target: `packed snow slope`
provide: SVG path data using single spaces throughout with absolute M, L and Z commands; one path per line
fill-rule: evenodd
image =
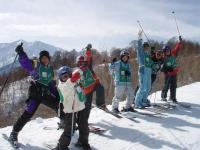
M 179 106 L 174 110 L 168 110 L 164 112 L 162 117 L 153 117 L 131 114 L 132 115 L 138 117 L 135 118 L 136 122 L 125 119 L 127 118 L 118 119 L 96 108 L 92 109 L 90 120 L 89 122 L 107 130 L 103 135 L 99 135 L 91 133 L 90 134 L 89 140 L 93 150 L 148 150 L 152 149 L 165 150 L 199 150 L 200 148 L 200 82 L 199 82 L 179 88 L 177 91 L 177 95 L 178 100 L 183 102 L 187 102 L 191 104 L 191 108 L 187 109 Z M 32 120 L 31 122 L 27 124 L 20 134 L 19 139 L 20 145 L 23 150 L 46 150 L 45 143 L 52 145 L 56 145 L 58 139 L 62 132 L 61 130 L 46 130 L 42 129 L 46 126 L 51 127 L 56 127 L 58 119 L 54 118 L 47 119 L 37 118 L 36 120 Z M 8 135 L 13 127 L 8 127 L 0 129 L 0 150 L 12 150 L 12 148 L 7 141 L 2 138 L 2 132 Z M 76 150 L 73 144 L 76 142 L 78 135 L 77 131 L 73 138 L 72 143 L 70 146 L 71 150 Z M 159 102 L 160 92 L 157 92 L 155 102 Z M 151 95 L 152 102 L 154 102 L 155 95 Z

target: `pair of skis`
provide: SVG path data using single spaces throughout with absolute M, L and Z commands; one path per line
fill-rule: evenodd
M 91 123 L 89 123 L 89 132 L 91 133 L 98 134 L 102 134 L 108 130 L 98 127 Z M 59 128 L 55 127 L 46 126 L 42 128 L 45 130 L 55 130 Z M 77 127 L 76 125 L 75 130 L 78 130 L 78 126 Z
M 107 113 L 108 113 L 119 119 L 124 118 L 128 119 L 135 122 L 139 122 L 134 118 L 138 118 L 135 116 L 139 115 L 152 117 L 161 117 L 162 115 L 162 113 L 158 112 L 151 112 L 147 110 L 143 109 L 145 110 L 136 110 L 133 112 L 123 112 L 115 113 L 107 109 L 104 110 L 102 109 L 104 111 Z M 126 114 L 128 114 L 126 113 L 131 114 L 127 116 Z
M 151 106 L 156 107 L 157 107 L 165 109 L 174 109 L 178 106 L 186 109 L 190 109 L 191 108 L 191 104 L 186 103 L 182 102 L 172 103 L 174 102 L 167 102 L 169 101 L 162 103 L 158 104 L 156 103 Z

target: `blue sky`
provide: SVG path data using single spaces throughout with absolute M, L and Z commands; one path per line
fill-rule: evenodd
M 21 39 L 29 41 L 40 40 L 65 49 L 70 50 L 74 48 L 78 50 L 85 46 L 88 43 L 93 43 L 94 47 L 101 49 L 109 49 L 112 47 L 123 47 L 128 46 L 129 42 L 137 38 L 138 28 L 137 20 L 140 20 L 148 36 L 153 39 L 158 40 L 166 40 L 174 36 L 177 36 L 177 30 L 172 15 L 172 10 L 175 10 L 180 30 L 184 38 L 193 40 L 200 41 L 200 8 L 199 10 L 200 2 L 197 0 L 122 0 L 11 0 L 13 1 L 0 0 L 0 42 L 9 42 Z

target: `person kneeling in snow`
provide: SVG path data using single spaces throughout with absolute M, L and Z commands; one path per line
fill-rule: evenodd
M 75 124 L 77 123 L 78 124 L 79 136 L 78 143 L 77 141 L 76 146 L 80 146 L 81 147 L 85 150 L 91 150 L 89 143 L 88 145 L 89 130 L 88 125 L 87 112 L 85 108 L 85 104 L 84 103 L 86 99 L 85 94 L 81 86 L 80 85 L 80 80 L 73 80 L 72 82 L 72 73 L 70 68 L 66 66 L 62 66 L 58 71 L 59 82 L 58 86 L 61 102 L 63 103 L 65 115 L 65 126 L 64 131 L 61 136 L 59 140 L 59 142 L 57 146 L 54 150 L 68 150 L 68 147 L 70 144 L 71 139 L 75 129 Z
M 29 89 L 29 96 L 27 100 L 26 101 L 27 104 L 24 112 L 23 113 L 16 122 L 13 127 L 13 129 L 10 135 L 9 139 L 14 145 L 18 145 L 18 134 L 26 124 L 32 117 L 37 110 L 39 106 L 41 103 L 52 109 L 57 112 L 58 112 L 60 98 L 59 100 L 59 94 L 57 90 L 56 83 L 54 79 L 54 74 L 52 66 L 50 64 L 50 57 L 49 52 L 44 50 L 40 52 L 39 63 L 38 61 L 34 61 L 28 58 L 27 54 L 25 53 L 21 44 L 16 47 L 15 51 L 18 53 L 19 57 L 19 61 L 22 67 L 30 74 L 31 78 L 31 83 Z M 60 119 L 64 122 L 64 113 L 61 109 L 60 115 Z
M 134 110 L 132 106 L 133 101 L 134 97 L 132 86 L 131 77 L 131 66 L 128 61 L 129 59 L 129 52 L 125 50 L 123 50 L 122 52 L 121 50 L 120 57 L 121 59 L 118 61 L 114 62 L 110 64 L 109 69 L 114 78 L 115 84 L 115 96 L 113 97 L 112 104 L 112 111 L 116 113 L 119 113 L 119 108 L 118 110 L 120 100 L 121 100 L 125 92 L 127 96 L 126 103 L 126 105 L 123 111 L 131 111 L 133 112 Z

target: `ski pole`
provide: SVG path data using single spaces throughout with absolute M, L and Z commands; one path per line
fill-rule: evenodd
M 10 76 L 10 74 L 9 74 L 6 79 L 4 83 L 0 92 L 0 98 L 2 94 L 5 87 Z M 17 53 L 11 66 L 11 71 L 12 71 L 15 63 L 18 56 L 18 53 Z M 23 45 L 22 41 L 20 45 L 23 46 Z
M 9 74 L 6 79 L 1 89 L 0 94 L 0 98 L 2 94 L 5 87 L 10 76 L 10 74 Z M 11 72 L 13 68 L 15 63 L 18 56 L 18 54 L 16 54 L 16 55 L 13 62 L 11 68 Z
M 150 41 L 148 37 L 144 31 L 144 30 L 139 20 L 137 20 L 137 22 L 139 26 L 144 34 L 148 42 L 149 44 L 150 42 Z
M 181 36 L 180 33 L 177 21 L 175 11 L 172 11 L 172 15 L 173 14 L 176 25 L 179 36 Z
M 75 91 L 74 94 L 74 98 L 72 106 L 72 121 L 71 134 L 71 138 L 73 136 L 74 132 L 74 122 L 75 114 L 74 110 L 75 100 Z

